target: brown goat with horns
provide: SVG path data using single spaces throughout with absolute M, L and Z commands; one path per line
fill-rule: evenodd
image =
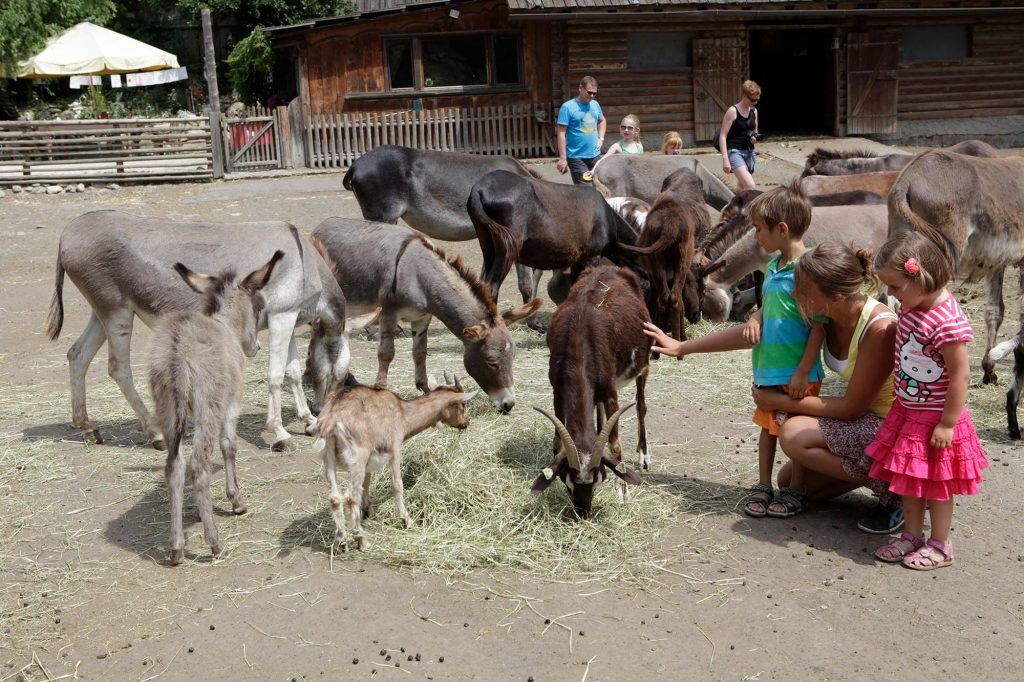
M 549 380 L 554 390 L 554 416 L 536 407 L 555 425 L 554 458 L 533 484 L 535 494 L 544 491 L 556 477 L 561 478 L 570 492 L 577 515 L 585 518 L 590 513 L 594 488 L 606 478 L 607 467 L 619 478 L 616 482 L 620 502 L 626 497 L 625 483 L 639 484 L 638 473 L 624 468 L 617 428 L 618 419 L 632 404 L 619 408 L 617 390 L 635 378 L 637 389 L 638 451 L 642 465 L 648 469 L 650 464 L 644 421 L 646 410 L 644 391 L 648 373 L 651 341 L 642 331 L 643 323 L 650 320 L 644 301 L 639 278 L 624 268 L 602 266 L 585 271 L 552 317 L 547 339 L 550 351 Z

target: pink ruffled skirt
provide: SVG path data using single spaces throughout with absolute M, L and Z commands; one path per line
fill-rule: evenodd
M 951 445 L 943 449 L 932 448 L 930 442 L 933 430 L 941 418 L 941 411 L 921 410 L 909 410 L 897 399 L 882 424 L 874 441 L 865 451 L 874 461 L 868 476 L 888 482 L 890 492 L 922 499 L 937 500 L 948 500 L 951 495 L 969 495 L 979 493 L 978 485 L 983 479 L 981 472 L 987 467 L 988 463 L 967 409 L 963 410 L 954 430 Z

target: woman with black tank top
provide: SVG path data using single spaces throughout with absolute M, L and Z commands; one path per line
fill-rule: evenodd
M 756 188 L 756 184 L 752 177 L 756 167 L 756 153 L 755 146 L 759 138 L 758 125 L 758 115 L 755 106 L 759 101 L 761 89 L 753 80 L 746 80 L 742 86 L 742 97 L 740 101 L 726 110 L 719 133 L 719 148 L 722 154 L 724 172 L 736 174 L 738 191 Z

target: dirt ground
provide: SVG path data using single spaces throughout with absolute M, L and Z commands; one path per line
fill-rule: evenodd
M 1004 387 L 981 387 L 979 362 L 984 333 L 981 291 L 965 284 L 958 291 L 979 337 L 972 347 L 971 407 L 991 461 L 980 496 L 959 498 L 954 522 L 955 566 L 924 574 L 880 564 L 870 554 L 881 541 L 856 530 L 855 522 L 874 502 L 858 491 L 789 520 L 749 519 L 736 510 L 744 489 L 756 479 L 756 430 L 743 377 L 749 372 L 749 354 L 735 353 L 726 377 L 722 359 L 653 364 L 648 425 L 655 465 L 644 481 L 678 497 L 679 511 L 657 540 L 656 574 L 643 582 L 552 577 L 500 567 L 454 575 L 382 566 L 372 552 L 335 561 L 323 547 L 290 539 L 289 529 L 325 517 L 325 487 L 317 459 L 286 397 L 285 412 L 296 450 L 272 454 L 262 428 L 265 405 L 265 353 L 250 367 L 239 441 L 239 474 L 251 511 L 238 518 L 224 512 L 217 465 L 214 490 L 221 535 L 234 554 L 212 563 L 191 503 L 185 502 L 189 560 L 176 570 L 165 565 L 167 517 L 162 454 L 151 450 L 125 401 L 106 375 L 104 348 L 90 369 L 87 386 L 91 415 L 107 438 L 105 445 L 86 444 L 71 425 L 66 352 L 84 325 L 88 307 L 70 282 L 65 288 L 66 322 L 60 340 L 50 344 L 43 334 L 60 232 L 70 219 L 90 209 L 119 208 L 140 214 L 221 221 L 288 219 L 306 233 L 331 215 L 359 216 L 355 199 L 341 188 L 340 172 L 233 180 L 229 182 L 132 187 L 55 196 L 6 193 L 0 207 L 0 680 L 166 680 L 694 680 L 1017 679 L 1024 648 L 1024 544 L 1020 526 L 1024 451 L 1005 436 Z M 784 141 L 766 147 L 756 179 L 765 187 L 793 178 L 811 141 Z M 533 418 L 530 404 L 551 405 L 545 372 L 520 376 L 520 406 L 507 419 Z M 519 329 L 517 367 L 546 367 L 546 348 L 538 335 Z M 144 396 L 149 331 L 139 324 L 133 349 L 136 384 Z M 363 338 L 353 340 L 353 371 L 367 378 L 375 366 L 375 346 Z M 458 362 L 439 326 L 433 330 L 431 369 Z M 394 365 L 410 377 L 409 340 L 401 339 Z M 1012 292 L 1003 337 L 1012 332 L 1019 302 Z M 479 266 L 475 242 L 450 246 Z M 515 285 L 505 283 L 501 308 L 517 303 Z M 371 518 L 368 531 L 381 534 L 396 530 Z M 635 444 L 635 428 L 622 433 L 627 451 Z M 545 495 L 567 497 L 557 483 Z M 553 177 L 551 160 L 535 167 Z

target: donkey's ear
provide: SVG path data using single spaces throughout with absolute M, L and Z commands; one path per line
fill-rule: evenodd
M 542 302 L 539 298 L 535 298 L 530 302 L 509 310 L 502 314 L 502 316 L 506 324 L 512 324 L 530 316 L 541 306 Z
M 276 265 L 285 255 L 283 251 L 277 250 L 268 262 L 260 268 L 248 275 L 240 284 L 240 288 L 244 290 L 251 295 L 262 289 L 268 282 Z
M 701 268 L 700 274 L 701 278 L 706 277 L 726 265 L 728 262 L 724 259 L 719 259 Z
M 479 341 L 485 338 L 490 332 L 490 327 L 483 324 L 477 324 L 463 329 L 463 336 L 465 340 L 473 342 Z
M 200 273 L 196 273 L 187 268 L 184 264 L 178 262 L 173 266 L 176 272 L 180 275 L 187 285 L 199 294 L 205 294 L 215 278 Z

